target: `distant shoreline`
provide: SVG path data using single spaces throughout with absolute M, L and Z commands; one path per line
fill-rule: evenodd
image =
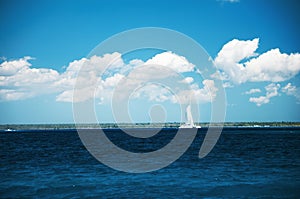
M 114 123 L 96 124 L 76 124 L 78 125 L 72 124 L 0 124 L 0 131 L 11 130 L 50 130 L 73 129 L 96 129 L 100 127 L 104 129 L 123 128 L 177 128 L 182 124 L 178 122 L 174 122 L 172 123 L 153 123 L 155 124 L 147 123 L 138 123 L 134 124 L 124 123 L 118 125 Z M 225 122 L 223 127 L 228 128 L 266 128 L 283 127 L 281 128 L 288 127 L 300 127 L 300 122 Z M 209 123 L 196 123 L 196 125 L 199 125 L 204 128 L 207 128 L 209 125 Z M 212 126 L 219 127 L 223 125 L 216 123 L 209 126 Z

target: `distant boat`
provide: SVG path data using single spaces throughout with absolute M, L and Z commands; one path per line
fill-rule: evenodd
M 6 132 L 12 132 L 16 130 L 14 130 L 9 128 L 4 130 Z
M 201 126 L 199 126 L 195 125 L 193 119 L 191 110 L 191 106 L 189 104 L 186 109 L 186 116 L 187 122 L 186 120 L 185 124 L 182 125 L 178 128 L 201 128 Z

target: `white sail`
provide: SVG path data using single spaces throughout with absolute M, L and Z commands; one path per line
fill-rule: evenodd
M 186 120 L 185 124 L 182 125 L 178 128 L 201 128 L 201 126 L 196 126 L 194 123 L 191 110 L 191 105 L 188 105 L 186 109 Z
M 192 115 L 191 111 L 191 107 L 189 104 L 186 109 L 186 113 L 187 117 L 186 115 L 187 119 L 186 117 L 187 121 L 186 123 L 192 126 L 194 126 L 193 118 Z

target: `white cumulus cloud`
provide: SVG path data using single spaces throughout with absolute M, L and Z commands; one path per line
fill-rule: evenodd
M 190 84 L 195 80 L 191 77 L 187 77 L 183 79 L 182 82 L 182 83 L 186 83 Z
M 259 39 L 257 38 L 252 40 L 246 40 L 246 41 L 234 39 L 225 44 L 220 51 L 214 61 L 216 65 L 221 70 L 221 74 L 224 80 L 226 80 L 239 84 L 247 82 L 280 82 L 288 80 L 292 78 L 299 73 L 300 69 L 300 53 L 285 54 L 287 53 L 281 53 L 278 48 L 270 50 L 260 55 L 259 56 L 256 52 L 259 43 Z
M 183 89 L 181 89 L 176 92 L 161 85 L 155 84 L 153 84 L 147 85 L 135 91 L 134 95 L 132 95 L 132 98 L 137 98 L 144 97 L 152 101 L 160 102 L 169 101 L 173 103 L 181 104 L 198 103 L 208 103 L 214 101 L 216 94 L 218 90 L 215 85 L 213 80 L 203 80 L 202 85 L 203 83 L 203 88 L 199 88 L 198 84 L 190 84 L 189 88 Z
M 245 92 L 245 94 L 249 95 L 250 94 L 259 93 L 262 91 L 259 89 L 250 89 L 250 90 Z
M 28 61 L 32 59 L 34 59 L 33 58 L 29 56 L 24 56 L 26 57 L 16 60 L 8 61 L 4 61 L 0 66 L 0 75 L 3 76 L 8 76 L 12 75 L 16 73 L 20 70 L 24 68 L 27 68 L 31 66 L 31 65 Z
M 261 105 L 269 103 L 271 98 L 279 95 L 279 93 L 278 91 L 280 87 L 280 84 L 270 83 L 272 84 L 270 84 L 265 87 L 266 93 L 266 95 L 265 96 L 255 97 L 251 97 L 249 100 L 249 101 L 254 103 L 258 106 L 262 106 Z
M 34 68 L 30 62 L 31 57 L 26 57 L 16 60 L 2 62 L 0 66 L 0 100 L 5 101 L 20 100 L 44 94 L 56 94 L 56 101 L 67 102 L 79 102 L 88 100 L 95 97 L 102 103 L 109 102 L 113 94 L 115 87 L 117 87 L 122 79 L 126 79 L 126 84 L 122 86 L 124 88 L 121 92 L 125 93 L 132 90 L 138 85 L 148 81 L 158 81 L 172 83 L 172 79 L 174 75 L 180 77 L 179 73 L 191 72 L 195 70 L 195 66 L 184 57 L 171 52 L 164 52 L 156 55 L 145 62 L 138 59 L 131 60 L 128 64 L 125 64 L 120 53 L 117 52 L 100 56 L 95 56 L 72 61 L 65 67 L 65 71 L 61 73 L 55 70 L 46 68 Z M 177 85 L 190 85 L 189 89 L 182 89 L 172 93 L 165 88 L 155 85 L 149 85 L 138 90 L 135 96 L 146 96 L 149 100 L 159 102 L 168 101 L 175 103 L 187 103 L 186 99 L 191 92 L 200 103 L 209 102 L 215 98 L 217 90 L 213 80 L 203 80 L 203 88 L 199 87 L 192 77 L 186 77 L 181 81 Z M 74 86 L 76 86 L 76 95 L 74 98 Z M 173 97 L 177 94 L 177 98 Z
M 281 89 L 282 91 L 283 92 L 287 94 L 288 95 L 296 97 L 296 98 L 298 101 L 299 103 L 300 101 L 300 89 L 290 83 L 289 83 Z
M 164 52 L 156 55 L 152 58 L 146 61 L 145 64 L 156 65 L 160 65 L 168 67 L 177 72 L 180 73 L 193 71 L 195 66 L 195 65 L 191 63 L 184 57 L 168 51 L 169 52 Z
M 193 84 L 191 85 L 191 89 L 188 89 L 182 90 L 177 93 L 176 92 L 176 96 L 172 96 L 172 99 L 173 103 L 186 104 L 190 103 L 191 100 L 193 103 L 208 103 L 214 101 L 216 97 L 216 94 L 218 90 L 213 80 L 205 79 L 207 80 L 203 80 L 202 83 L 204 85 L 203 88 L 199 88 L 198 84 Z M 194 100 L 196 100 L 196 101 L 192 101 Z
M 15 100 L 24 99 L 36 96 L 41 94 L 45 94 L 53 92 L 57 89 L 56 88 L 49 86 L 59 79 L 59 73 L 55 70 L 44 68 L 30 68 L 32 63 L 29 63 L 30 57 L 25 57 L 20 59 L 11 61 L 6 61 L 0 64 L 0 86 L 1 90 L 0 95 L 0 100 Z

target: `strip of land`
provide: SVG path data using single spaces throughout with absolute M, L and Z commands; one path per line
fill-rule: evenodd
M 129 123 L 124 123 L 118 124 L 114 123 L 94 124 L 37 124 L 4 124 L 0 125 L 0 130 L 45 130 L 49 129 L 53 130 L 66 129 L 73 129 L 80 128 L 84 129 L 105 128 L 177 128 L 183 123 L 175 122 L 169 123 L 133 123 L 135 124 Z M 214 126 L 235 127 L 256 127 L 258 128 L 263 127 L 267 128 L 268 127 L 300 127 L 300 122 L 225 122 L 224 124 L 216 123 L 197 123 L 194 125 L 199 125 L 202 127 Z

